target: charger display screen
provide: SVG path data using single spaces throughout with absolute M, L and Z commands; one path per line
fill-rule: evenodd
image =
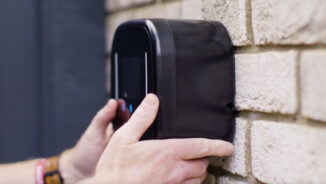
M 139 57 L 121 57 L 118 64 L 119 66 L 119 74 L 120 72 L 119 83 L 120 88 L 119 91 L 119 96 L 120 98 L 129 99 L 138 99 L 145 96 L 145 63 L 143 58 Z

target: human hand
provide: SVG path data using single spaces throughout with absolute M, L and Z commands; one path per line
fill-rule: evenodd
M 113 130 L 111 122 L 116 114 L 117 106 L 117 102 L 112 99 L 96 114 L 89 126 L 78 142 L 75 147 L 70 150 L 64 152 L 61 156 L 59 166 L 60 171 L 65 181 L 65 184 L 75 183 L 91 176 L 94 174 L 96 166 L 112 135 L 113 134 Z
M 206 175 L 206 171 L 208 164 L 206 157 L 211 156 L 226 156 L 232 154 L 233 150 L 233 145 L 225 141 L 196 138 L 194 139 L 179 139 L 157 140 L 139 141 L 144 132 L 148 129 L 155 119 L 159 106 L 158 98 L 154 95 L 148 95 L 132 116 L 128 122 L 115 132 L 98 163 L 95 174 L 92 178 L 85 180 L 81 183 L 89 184 L 93 183 L 114 184 L 118 183 L 127 184 L 140 184 L 147 183 L 151 184 L 164 183 L 170 184 L 185 183 L 201 183 L 204 179 Z

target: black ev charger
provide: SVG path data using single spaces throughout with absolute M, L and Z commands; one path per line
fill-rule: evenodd
M 148 93 L 155 93 L 159 97 L 160 107 L 157 119 L 141 139 L 182 138 L 199 137 L 225 140 L 231 142 L 233 138 L 235 126 L 234 119 L 235 74 L 233 45 L 227 30 L 221 23 L 213 21 L 178 20 L 154 19 L 142 19 L 129 21 L 120 25 L 115 33 L 112 50 L 111 65 L 111 95 L 119 101 L 117 117 L 114 121 L 114 129 L 118 128 L 129 119 L 131 115 Z

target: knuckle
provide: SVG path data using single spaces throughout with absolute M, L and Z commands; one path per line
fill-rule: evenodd
M 165 183 L 166 184 L 172 184 L 181 183 L 183 181 L 185 174 L 179 170 L 178 172 L 174 172 L 174 174 L 173 174 L 169 177 L 165 179 L 167 179 Z
M 196 178 L 194 181 L 194 184 L 201 184 L 202 182 L 200 178 Z
M 201 176 L 206 173 L 207 169 L 207 168 L 206 164 L 200 161 L 196 161 L 198 162 L 192 164 L 192 169 L 191 167 L 192 172 L 191 173 L 191 177 L 197 177 Z

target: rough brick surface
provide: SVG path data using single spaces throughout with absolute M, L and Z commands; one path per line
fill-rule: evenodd
M 203 19 L 203 15 L 202 2 L 201 0 L 183 0 L 182 5 L 181 12 L 182 18 L 186 19 L 190 19 L 201 20 Z
M 217 180 L 217 184 L 249 184 L 249 182 L 243 179 L 239 179 L 225 176 L 220 176 L 222 177 L 218 177 Z
M 215 158 L 211 160 L 213 165 L 218 165 L 232 173 L 237 174 L 243 176 L 247 176 L 248 172 L 247 170 L 248 164 L 246 158 L 247 160 L 248 145 L 247 134 L 249 126 L 249 123 L 245 120 L 241 118 L 237 118 L 236 121 L 236 129 L 234 141 L 235 150 L 233 156 L 224 158 Z
M 246 13 L 246 0 L 218 0 L 220 1 L 212 0 L 184 0 L 182 7 L 182 17 L 188 19 L 195 19 L 216 20 L 222 22 L 228 30 L 232 38 L 234 45 L 239 46 L 250 45 L 250 40 L 248 32 Z
M 135 6 L 137 6 L 150 3 L 156 1 L 154 0 L 106 0 L 106 8 L 109 12 L 116 11 L 122 9 L 129 8 Z
M 285 114 L 294 114 L 297 110 L 297 91 L 296 72 L 297 64 L 296 59 L 297 55 L 297 51 L 288 51 L 286 52 L 268 52 L 256 54 L 240 54 L 236 55 L 236 106 L 238 110 L 248 110 L 266 112 L 277 112 Z
M 268 121 L 254 121 L 252 126 L 251 135 L 252 171 L 255 176 L 260 180 L 267 183 L 315 183 L 317 184 L 326 183 L 326 148 L 324 145 L 326 141 L 326 129 L 316 129 L 298 126 L 293 124 L 279 123 Z
M 304 116 L 312 119 L 326 122 L 326 100 L 325 102 L 326 94 L 326 50 L 311 50 L 309 51 L 304 51 L 301 56 L 301 85 L 302 107 L 302 112 Z
M 181 2 L 175 1 L 177 2 L 166 3 L 149 6 L 121 12 L 119 13 L 114 14 L 108 17 L 107 22 L 107 52 L 109 53 L 110 51 L 114 33 L 116 29 L 122 22 L 133 19 L 144 18 L 181 18 Z
M 297 0 L 252 0 L 252 21 L 255 40 L 255 44 L 310 44 L 321 43 L 326 44 L 326 1 L 320 0 L 311 0 L 307 1 Z

